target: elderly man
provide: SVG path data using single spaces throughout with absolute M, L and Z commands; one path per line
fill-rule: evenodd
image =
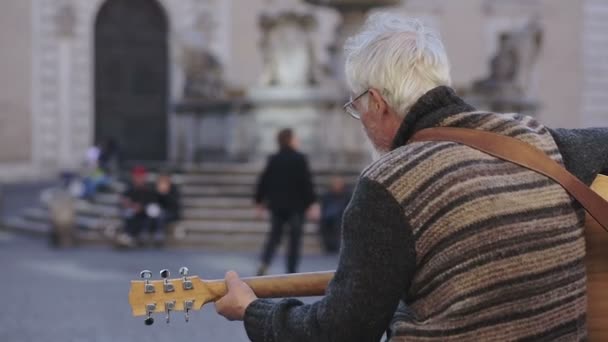
M 247 333 L 252 341 L 379 341 L 387 330 L 392 341 L 444 341 L 551 340 L 574 341 L 586 339 L 586 280 L 584 264 L 585 244 L 582 232 L 584 214 L 580 206 L 558 184 L 539 174 L 460 144 L 449 142 L 407 142 L 420 129 L 440 126 L 468 128 L 494 132 L 516 138 L 536 146 L 589 185 L 599 171 L 608 169 L 608 130 L 551 130 L 529 117 L 513 114 L 499 114 L 477 111 L 454 94 L 450 87 L 448 60 L 439 36 L 416 21 L 380 14 L 371 17 L 361 32 L 346 43 L 346 74 L 354 97 L 346 106 L 349 113 L 360 120 L 380 157 L 362 173 L 352 199 L 344 215 L 340 261 L 335 275 L 323 299 L 309 306 L 291 298 L 276 302 L 258 299 L 233 271 L 225 276 L 230 291 L 216 305 L 219 313 L 232 320 L 244 320 Z

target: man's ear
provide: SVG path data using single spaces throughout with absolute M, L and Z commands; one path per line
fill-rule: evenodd
M 383 114 L 387 112 L 388 107 L 385 100 L 384 99 L 380 93 L 380 92 L 373 88 L 369 90 L 370 96 L 370 98 L 368 104 L 368 110 L 376 114 Z

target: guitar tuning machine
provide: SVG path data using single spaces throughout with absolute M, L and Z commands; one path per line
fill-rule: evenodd
M 183 277 L 182 282 L 182 286 L 184 290 L 191 290 L 193 289 L 193 285 L 192 281 L 188 279 L 189 269 L 186 267 L 181 267 L 179 270 L 180 275 L 184 276 Z
M 194 307 L 194 300 L 188 300 L 184 301 L 185 319 L 186 322 L 189 322 L 189 313 Z
M 170 272 L 168 269 L 164 269 L 160 271 L 160 275 L 164 280 L 163 286 L 164 290 L 165 293 L 169 292 L 173 292 L 175 290 L 173 284 L 170 283 L 168 279 L 170 276 Z
M 154 285 L 150 284 L 150 280 L 152 276 L 152 272 L 148 270 L 144 270 L 140 272 L 140 277 L 145 280 L 144 289 L 144 293 L 154 293 L 155 291 Z
M 167 324 L 171 323 L 170 322 L 170 312 L 174 310 L 175 308 L 175 301 L 169 301 L 165 302 L 166 321 Z
M 149 326 L 153 324 L 154 323 L 154 319 L 151 315 L 156 309 L 156 304 L 154 303 L 150 304 L 147 304 L 146 307 L 146 314 L 147 316 L 144 322 L 145 324 L 145 325 Z

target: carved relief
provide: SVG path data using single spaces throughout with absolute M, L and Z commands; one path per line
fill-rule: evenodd
M 499 42 L 497 51 L 490 61 L 489 66 L 489 75 L 485 78 L 474 82 L 469 95 L 483 97 L 489 100 L 491 109 L 500 111 L 507 110 L 518 110 L 517 106 L 510 107 L 509 103 L 524 103 L 529 96 L 528 92 L 534 70 L 542 44 L 543 31 L 537 18 L 533 18 L 522 28 L 501 33 L 498 38 Z
M 185 80 L 183 94 L 184 98 L 210 99 L 222 96 L 224 92 L 223 69 L 221 64 L 217 58 L 204 48 L 191 45 L 184 45 L 181 50 L 181 54 L 180 63 L 184 72 Z
M 312 37 L 312 33 L 316 28 L 317 24 L 316 20 L 312 14 L 300 14 L 293 12 L 284 12 L 275 16 L 263 14 L 258 22 L 262 32 L 262 40 L 260 44 L 264 63 L 264 69 L 261 81 L 262 85 L 271 86 L 306 86 L 318 83 L 317 70 L 317 64 Z
M 58 36 L 62 38 L 70 38 L 74 36 L 75 27 L 76 23 L 76 15 L 75 11 L 73 7 L 70 3 L 63 3 L 57 10 L 57 12 L 54 18 Z

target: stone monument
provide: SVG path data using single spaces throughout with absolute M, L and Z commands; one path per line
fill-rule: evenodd
M 344 82 L 344 64 L 343 47 L 346 39 L 354 34 L 360 29 L 364 22 L 369 11 L 375 8 L 398 5 L 404 1 L 401 0 L 304 0 L 310 4 L 332 8 L 339 13 L 341 20 L 336 32 L 336 38 L 334 44 L 330 47 L 331 58 L 330 67 L 333 72 L 334 76 L 338 81 L 342 81 L 342 86 L 345 86 Z
M 259 24 L 263 36 L 260 45 L 264 61 L 264 70 L 258 86 L 250 88 L 247 92 L 246 100 L 250 107 L 253 129 L 249 138 L 242 141 L 242 145 L 251 149 L 251 153 L 259 159 L 276 150 L 275 134 L 282 128 L 289 127 L 293 128 L 300 141 L 302 150 L 310 154 L 314 154 L 319 159 L 323 153 L 325 146 L 321 132 L 323 121 L 332 107 L 341 99 L 340 92 L 321 81 L 321 70 L 312 41 L 317 22 L 313 14 L 288 11 L 271 14 L 260 15 Z
M 273 16 L 269 14 L 262 14 L 259 19 L 259 24 L 262 34 L 262 39 L 260 43 L 260 47 L 264 62 L 264 69 L 261 80 L 261 86 L 294 86 L 299 87 L 318 84 L 318 79 L 316 74 L 317 68 L 312 38 L 312 34 L 318 23 L 312 14 L 301 14 L 294 12 L 285 12 L 277 16 Z
M 179 64 L 182 69 L 184 77 L 183 98 L 188 99 L 211 99 L 221 97 L 224 91 L 223 72 L 223 68 L 220 62 L 211 52 L 206 49 L 203 41 L 191 35 L 182 37 L 181 48 L 179 54 Z
M 176 147 L 178 161 L 184 163 L 191 163 L 204 160 L 214 160 L 223 159 L 227 153 L 226 148 L 230 142 L 225 133 L 229 131 L 227 116 L 232 106 L 231 101 L 227 98 L 223 67 L 218 58 L 208 49 L 202 33 L 199 32 L 181 37 L 178 58 L 183 77 L 182 100 L 174 107 L 178 116 L 176 121 L 178 128 Z
M 273 15 L 261 15 L 260 26 L 263 36 L 261 45 L 265 63 L 264 73 L 260 86 L 250 89 L 248 93 L 248 100 L 251 104 L 257 135 L 250 143 L 258 156 L 265 155 L 276 149 L 275 134 L 281 127 L 292 127 L 300 139 L 302 150 L 312 155 L 317 162 L 328 163 L 333 165 L 359 163 L 365 163 L 369 155 L 364 143 L 365 138 L 359 122 L 349 119 L 342 111 L 342 105 L 348 98 L 343 72 L 344 68 L 343 47 L 346 39 L 361 27 L 369 10 L 376 7 L 400 4 L 401 0 L 305 0 L 310 4 L 329 7 L 338 11 L 342 20 L 337 29 L 335 41 L 329 48 L 330 56 L 330 65 L 322 67 L 316 57 L 318 51 L 314 50 L 311 39 L 317 24 L 314 15 L 307 13 L 286 12 Z
M 491 59 L 489 65 L 489 74 L 486 78 L 475 81 L 470 89 L 466 90 L 463 95 L 467 97 L 469 101 L 481 108 L 499 112 L 519 112 L 532 115 L 538 108 L 538 104 L 531 92 L 531 85 L 535 67 L 542 44 L 542 30 L 537 18 L 533 18 L 523 29 L 500 33 L 499 38 L 498 50 Z
M 187 133 L 180 133 L 185 157 L 177 159 L 182 162 L 201 162 L 215 154 L 227 160 L 258 162 L 264 160 L 267 155 L 276 151 L 275 135 L 281 129 L 287 127 L 294 129 L 303 152 L 307 153 L 315 164 L 334 167 L 351 166 L 368 162 L 369 154 L 360 122 L 349 118 L 341 109 L 348 97 L 343 76 L 344 64 L 342 50 L 346 38 L 355 32 L 363 23 L 367 12 L 374 7 L 399 4 L 400 0 L 365 1 L 359 0 L 307 1 L 312 4 L 333 7 L 342 15 L 343 20 L 338 29 L 336 41 L 330 48 L 331 66 L 321 65 L 313 42 L 317 29 L 316 16 L 307 8 L 268 12 L 260 15 L 259 26 L 262 36 L 260 47 L 264 65 L 258 85 L 248 89 L 239 97 L 213 99 L 204 89 L 216 79 L 205 79 L 204 66 L 215 65 L 212 61 L 200 60 L 200 51 L 196 49 L 190 52 L 184 47 L 185 98 L 176 105 L 176 111 L 183 118 L 180 130 Z

